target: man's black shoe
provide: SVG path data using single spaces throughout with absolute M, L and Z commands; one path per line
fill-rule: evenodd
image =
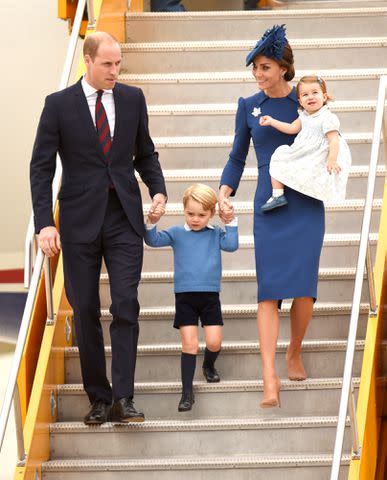
M 195 401 L 193 392 L 188 392 L 190 393 L 183 393 L 180 401 L 178 407 L 178 411 L 181 412 L 190 411 Z
M 219 374 L 213 365 L 211 368 L 203 365 L 202 369 L 204 377 L 205 377 L 207 382 L 210 383 L 215 383 L 220 382 L 220 378 Z
M 101 400 L 97 400 L 91 404 L 91 408 L 87 415 L 84 418 L 84 423 L 87 425 L 99 425 L 104 423 L 109 420 L 111 405 L 106 403 Z
M 126 423 L 135 422 L 144 422 L 145 418 L 144 413 L 137 411 L 135 407 L 132 399 L 128 398 L 123 398 L 114 402 L 111 411 L 111 421 L 114 422 Z

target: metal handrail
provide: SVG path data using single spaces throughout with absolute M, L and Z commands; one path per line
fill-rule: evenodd
M 34 266 L 32 267 L 35 239 L 33 223 L 33 217 L 31 216 L 28 227 L 26 237 L 25 280 L 25 285 L 29 290 L 19 332 L 8 382 L 0 416 L 0 452 L 2 447 L 11 407 L 13 400 L 15 411 L 15 417 L 18 448 L 18 465 L 24 465 L 26 456 L 24 444 L 23 429 L 20 408 L 20 401 L 18 393 L 17 378 L 22 358 L 38 287 L 44 260 L 43 250 L 38 249 Z M 69 81 L 82 20 L 87 0 L 78 0 L 77 9 L 67 51 L 65 62 L 60 82 L 59 89 L 65 88 Z M 45 281 L 47 305 L 47 324 L 52 324 L 54 320 L 51 265 L 49 259 L 46 259 L 44 267 L 45 271 Z M 62 172 L 61 163 L 57 155 L 56 170 L 53 182 L 53 206 L 55 206 Z M 88 17 L 94 19 L 94 13 Z
M 387 75 L 380 78 L 370 161 L 367 188 L 356 271 L 355 281 L 348 338 L 338 419 L 332 464 L 330 480 L 337 480 L 339 475 L 348 406 L 350 401 L 350 418 L 353 435 L 353 449 L 352 454 L 353 458 L 360 458 L 361 450 L 358 437 L 355 404 L 352 383 L 352 373 L 360 306 L 364 272 L 367 262 L 367 277 L 369 286 L 371 314 L 375 315 L 377 311 L 375 292 L 373 281 L 372 266 L 369 251 L 369 237 L 374 191 L 382 130 L 385 143 L 387 139 L 386 122 L 383 122 L 384 114 L 387 83 Z

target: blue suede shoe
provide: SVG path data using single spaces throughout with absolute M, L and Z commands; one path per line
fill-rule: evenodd
M 287 200 L 285 196 L 286 195 L 282 195 L 278 197 L 271 197 L 266 203 L 261 206 L 261 211 L 265 213 L 280 207 L 287 205 Z

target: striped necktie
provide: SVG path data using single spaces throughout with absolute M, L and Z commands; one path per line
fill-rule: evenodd
M 111 138 L 109 125 L 105 109 L 102 103 L 102 98 L 103 90 L 97 90 L 97 97 L 95 113 L 96 127 L 99 140 L 101 146 L 106 157 L 108 157 L 109 152 L 111 148 L 112 142 Z

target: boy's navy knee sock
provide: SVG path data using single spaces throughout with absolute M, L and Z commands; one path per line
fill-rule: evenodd
M 214 352 L 210 351 L 206 346 L 204 354 L 203 367 L 212 368 L 220 352 L 220 348 L 217 352 Z
M 183 393 L 192 392 L 193 384 L 193 379 L 195 371 L 196 365 L 196 359 L 197 355 L 188 353 L 182 352 L 181 357 L 181 373 Z

